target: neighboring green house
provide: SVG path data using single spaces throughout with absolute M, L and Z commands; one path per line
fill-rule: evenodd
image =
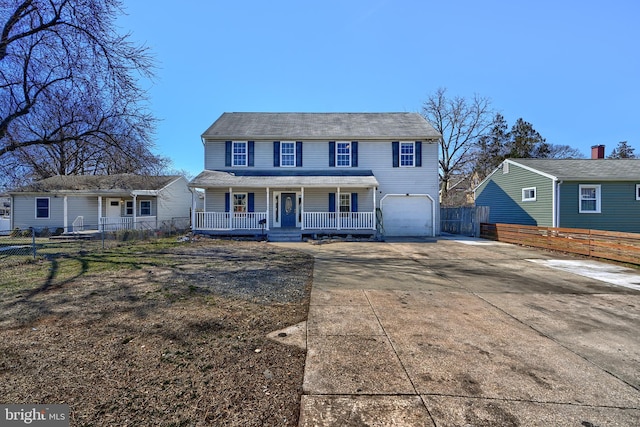
M 507 159 L 474 189 L 476 206 L 490 206 L 490 223 L 504 223 L 567 228 L 594 229 L 640 233 L 640 159 L 607 160 L 603 159 L 577 160 L 543 159 Z

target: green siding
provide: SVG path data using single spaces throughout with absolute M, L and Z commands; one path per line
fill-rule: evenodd
M 553 226 L 553 180 L 513 164 L 509 164 L 509 172 L 504 174 L 502 170 L 498 170 L 479 187 L 476 192 L 476 206 L 490 206 L 490 223 L 506 223 L 541 226 Z M 536 187 L 536 201 L 522 202 L 522 189 Z
M 582 181 L 578 182 L 563 182 L 560 187 L 560 227 L 592 229 L 640 233 L 640 201 L 635 198 L 636 182 L 611 182 Z M 579 213 L 579 184 L 595 184 L 601 186 L 601 213 Z

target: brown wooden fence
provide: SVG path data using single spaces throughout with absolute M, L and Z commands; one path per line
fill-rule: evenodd
M 481 237 L 500 241 L 553 250 L 630 263 L 640 265 L 640 234 L 583 229 L 541 227 L 510 224 L 494 224 L 482 223 L 480 233 Z

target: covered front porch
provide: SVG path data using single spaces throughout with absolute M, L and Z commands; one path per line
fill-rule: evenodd
M 323 171 L 308 171 L 302 175 L 294 175 L 289 172 L 283 176 L 281 171 L 268 172 L 263 171 L 258 175 L 247 176 L 238 172 L 204 171 L 189 186 L 205 189 L 205 211 L 197 211 L 194 207 L 192 222 L 194 231 L 202 234 L 247 235 L 264 234 L 268 236 L 294 232 L 299 235 L 330 234 L 375 235 L 377 226 L 376 215 L 376 191 L 378 183 L 370 171 L 362 171 L 329 175 Z

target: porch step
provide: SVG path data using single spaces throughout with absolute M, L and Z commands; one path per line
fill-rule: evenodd
M 268 233 L 268 240 L 272 242 L 300 242 L 302 239 L 302 232 L 299 230 L 270 230 Z

